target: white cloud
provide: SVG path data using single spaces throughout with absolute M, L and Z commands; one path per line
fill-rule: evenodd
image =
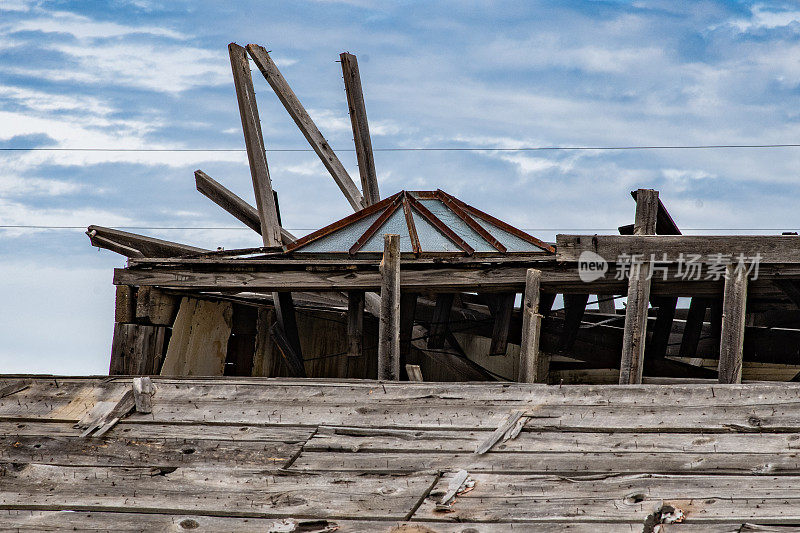
M 13 175 L 0 175 L 0 194 L 6 197 L 21 196 L 60 196 L 77 193 L 87 189 L 86 185 L 67 181 L 58 180 L 33 177 L 24 177 Z
M 104 209 L 86 208 L 36 207 L 0 198 L 0 225 L 7 226 L 75 226 L 80 227 L 95 224 L 107 226 L 118 226 L 131 225 L 132 220 L 128 218 Z M 1 228 L 0 237 L 15 237 L 49 230 L 46 228 Z
M 32 2 L 25 0 L 4 0 L 0 5 L 0 12 L 4 11 L 9 12 L 25 12 L 29 11 Z
M 800 22 L 800 11 L 781 10 L 777 11 L 766 8 L 764 4 L 757 4 L 751 8 L 751 18 L 732 21 L 729 24 L 743 32 L 747 32 L 754 29 L 771 29 L 781 27 L 785 27 Z
M 60 33 L 67 34 L 82 40 L 120 37 L 138 34 L 145 34 L 176 39 L 186 39 L 184 34 L 165 28 L 150 26 L 131 26 L 112 22 L 98 21 L 68 12 L 45 12 L 40 10 L 41 16 L 26 19 L 2 26 L 3 32 L 11 34 L 24 31 L 37 31 L 45 33 Z

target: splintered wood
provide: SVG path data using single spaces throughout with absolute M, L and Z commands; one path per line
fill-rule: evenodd
M 134 386 L 129 378 L 86 378 L 16 377 L 1 381 L 7 396 L 0 398 L 0 495 L 2 528 L 37 529 L 195 529 L 241 531 L 347 531 L 366 532 L 559 531 L 596 532 L 641 531 L 649 524 L 693 532 L 761 530 L 800 522 L 800 466 L 795 456 L 800 435 L 800 384 L 699 385 L 606 387 L 582 386 L 549 387 L 537 384 L 340 381 L 251 378 L 150 378 L 156 391 L 148 414 L 139 410 L 134 391 L 150 390 L 144 379 Z

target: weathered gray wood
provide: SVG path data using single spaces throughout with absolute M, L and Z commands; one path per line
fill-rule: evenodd
M 442 293 L 437 295 L 435 308 L 429 330 L 429 335 L 427 345 L 428 349 L 440 349 L 444 347 L 446 335 L 449 328 L 449 322 L 452 310 L 454 298 L 454 293 Z
M 479 444 L 475 450 L 475 455 L 480 455 L 487 452 L 511 430 L 525 413 L 523 410 L 515 410 L 509 414 L 492 434 L 484 441 Z
M 740 383 L 741 379 L 744 335 L 745 327 L 748 277 L 745 268 L 738 268 L 734 265 L 729 265 L 726 270 L 726 276 L 724 293 L 719 364 L 719 383 Z
M 148 413 L 152 412 L 152 399 L 155 392 L 155 388 L 150 378 L 148 377 L 138 377 L 133 379 L 133 389 L 136 411 L 142 413 Z
M 696 297 L 692 297 L 679 351 L 680 357 L 684 357 L 695 358 L 699 342 L 701 337 L 706 311 L 710 304 L 710 300 L 706 298 Z
M 165 353 L 166 328 L 159 326 L 153 326 L 115 323 L 112 344 L 109 373 L 111 375 L 141 375 L 158 373 Z
M 489 355 L 505 355 L 508 348 L 508 343 L 509 329 L 511 325 L 511 319 L 514 308 L 516 293 L 501 293 L 494 295 L 487 295 L 491 304 L 490 309 L 494 318 L 493 325 L 492 341 L 490 347 Z
M 256 201 L 256 206 L 259 218 L 262 238 L 264 246 L 271 247 L 280 246 L 282 241 L 276 205 L 271 183 L 261 127 L 247 54 L 244 48 L 234 43 L 230 43 L 228 48 L 246 147 Z
M 157 325 L 172 326 L 176 316 L 180 302 L 180 298 L 176 296 L 168 294 L 156 288 L 146 286 L 140 288 L 137 293 L 136 304 L 136 321 Z
M 645 348 L 645 359 L 665 357 L 673 324 L 678 299 L 674 297 L 659 297 L 652 300 L 657 309 L 657 316 L 650 339 Z
M 154 238 L 101 226 L 92 225 L 87 228 L 87 234 L 94 245 L 105 248 L 104 242 L 110 241 L 127 248 L 134 249 L 147 257 L 178 257 L 206 252 L 209 250 Z M 98 241 L 96 237 L 100 237 L 106 241 Z
M 116 403 L 108 402 L 99 402 L 109 406 L 98 411 L 98 416 L 88 421 L 84 430 L 80 435 L 81 438 L 89 436 L 100 437 L 109 431 L 120 419 L 128 414 L 135 406 L 134 391 L 129 388 Z M 79 421 L 78 426 L 83 426 L 82 421 Z
M 529 383 L 546 383 L 549 369 L 549 355 L 539 351 L 539 342 L 541 331 L 541 315 L 539 311 L 541 271 L 530 268 L 527 272 L 527 280 L 522 305 L 522 336 L 517 381 Z
M 124 285 L 116 285 L 115 313 L 115 322 L 120 323 L 136 323 L 136 288 Z
M 419 296 L 417 293 L 408 291 L 401 291 L 400 300 L 400 344 L 401 366 L 405 365 L 406 359 L 411 349 L 411 343 L 413 336 L 413 332 L 417 307 Z
M 409 381 L 420 382 L 424 381 L 422 373 L 419 365 L 407 364 L 405 366 L 406 374 L 408 375 Z
M 198 191 L 260 235 L 261 233 L 261 223 L 258 210 L 234 193 L 212 178 L 200 170 L 196 170 L 195 175 L 196 187 Z M 282 227 L 280 227 L 282 244 L 289 244 L 297 238 Z
M 249 44 L 246 48 L 255 63 L 277 96 L 321 160 L 355 211 L 359 210 L 365 207 L 363 198 L 361 193 L 297 97 L 294 93 L 265 49 L 259 45 Z
M 400 373 L 400 268 L 399 235 L 393 234 L 384 234 L 384 252 L 381 264 L 381 273 L 382 281 L 380 294 L 381 298 L 379 323 L 378 370 L 378 379 L 399 381 Z
M 558 345 L 558 352 L 564 354 L 569 354 L 572 352 L 585 311 L 589 296 L 589 294 L 563 294 L 565 318 Z
M 348 53 L 341 53 L 340 58 L 345 88 L 352 128 L 362 187 L 363 199 L 365 207 L 380 201 L 377 176 L 375 166 L 365 104 L 357 59 L 355 55 Z
M 361 291 L 349 291 L 348 296 L 347 327 L 348 347 L 348 352 L 347 357 L 341 357 L 339 361 L 340 365 L 340 377 L 349 377 L 350 358 L 361 358 L 364 354 L 363 348 L 364 326 L 365 293 Z
M 609 314 L 616 314 L 616 305 L 614 296 L 597 295 L 598 307 L 600 313 Z
M 145 257 L 143 253 L 137 249 L 119 243 L 109 238 L 98 235 L 96 230 L 90 230 L 85 233 L 89 236 L 91 245 L 111 251 L 127 257 L 137 259 Z
M 636 235 L 626 236 L 604 235 L 572 235 L 560 234 L 556 236 L 557 246 L 556 258 L 560 261 L 575 262 L 583 251 L 591 251 L 599 254 L 608 261 L 614 261 L 619 256 L 625 254 L 631 255 L 636 254 L 648 257 L 653 253 L 660 262 L 666 253 L 666 260 L 673 262 L 678 261 L 682 253 L 687 260 L 687 254 L 700 254 L 703 261 L 710 262 L 718 253 L 729 254 L 735 259 L 740 253 L 747 259 L 760 255 L 761 264 L 775 263 L 800 264 L 800 236 L 758 236 L 740 235 L 732 236 L 664 235 L 652 236 Z
M 290 367 L 295 369 L 294 377 L 306 377 L 304 364 L 303 353 L 300 341 L 295 308 L 291 293 L 287 292 L 273 292 L 273 300 L 276 316 L 276 324 L 272 327 L 280 329 L 279 339 L 285 341 L 285 345 L 282 341 L 282 352 L 290 361 Z
M 624 384 L 637 384 L 641 382 L 643 374 L 644 362 L 647 314 L 650 296 L 650 276 L 652 265 L 648 260 L 633 264 L 629 274 L 626 310 L 619 383 Z M 634 235 L 651 235 L 655 234 L 658 209 L 659 203 L 657 191 L 648 189 L 639 189 L 637 193 Z
M 0 500 L 5 508 L 52 510 L 143 512 L 157 512 L 175 514 L 193 513 L 239 517 L 285 517 L 312 516 L 320 518 L 357 517 L 401 520 L 406 516 L 436 477 L 433 473 L 392 476 L 310 474 L 284 475 L 276 470 L 254 469 L 223 469 L 212 467 L 144 467 L 136 468 L 104 467 L 79 467 L 27 464 L 17 468 L 4 468 L 3 482 L 0 486 Z
M 174 325 L 166 356 L 161 371 L 161 375 L 172 375 L 223 376 L 229 336 L 231 331 L 232 309 L 230 302 L 218 302 L 188 298 L 183 298 Z

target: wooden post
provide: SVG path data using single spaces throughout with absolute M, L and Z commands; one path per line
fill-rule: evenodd
M 541 316 L 539 312 L 541 277 L 541 271 L 534 269 L 528 269 L 526 275 L 526 286 L 522 306 L 522 336 L 520 352 L 520 357 L 517 380 L 521 382 L 533 383 L 538 382 L 543 383 L 547 382 L 549 366 L 549 355 L 539 352 L 539 344 L 541 329 Z
M 669 344 L 669 340 L 675 315 L 678 297 L 654 297 L 652 300 L 657 309 L 657 314 L 650 341 L 646 346 L 645 355 L 646 359 L 655 358 L 664 358 Z
M 563 294 L 565 317 L 564 328 L 561 333 L 558 350 L 561 353 L 567 354 L 572 351 L 578 333 L 588 300 L 590 294 Z
M 632 265 L 629 276 L 627 302 L 623 341 L 619 384 L 640 384 L 642 380 L 644 353 L 650 291 L 650 279 L 651 265 L 647 258 L 638 258 L 641 262 L 637 265 Z M 655 235 L 656 225 L 659 205 L 658 192 L 650 189 L 638 189 L 636 199 L 636 213 L 634 227 L 634 235 Z
M 679 351 L 679 357 L 686 358 L 696 358 L 698 345 L 701 337 L 706 311 L 710 304 L 710 299 L 695 296 L 691 298 L 690 305 L 685 324 L 681 343 Z
M 234 43 L 229 43 L 229 53 L 247 152 L 256 199 L 256 206 L 259 215 L 263 244 L 267 247 L 275 247 L 281 245 L 280 225 L 278 219 L 268 168 L 263 138 L 249 65 L 246 52 L 244 48 Z
M 364 207 L 364 201 L 361 193 L 330 146 L 312 120 L 264 48 L 254 44 L 248 44 L 247 49 L 259 69 L 275 93 L 322 162 L 344 194 L 354 210 L 358 211 Z
M 605 314 L 616 314 L 616 310 L 615 299 L 613 295 L 597 295 L 598 301 L 599 312 Z
M 348 291 L 348 298 L 347 325 L 348 352 L 346 357 L 339 357 L 339 378 L 345 378 L 349 377 L 350 367 L 355 365 L 355 361 L 351 366 L 351 358 L 360 358 L 363 354 L 363 325 L 364 319 L 365 297 L 364 291 Z
M 720 383 L 732 384 L 741 382 L 746 310 L 746 299 L 748 282 L 746 268 L 739 268 L 735 265 L 728 265 L 724 287 L 722 321 L 719 365 L 718 370 Z
M 400 310 L 400 269 L 399 234 L 384 234 L 384 252 L 380 267 L 382 279 L 381 290 L 381 302 L 379 322 L 378 370 L 377 375 L 379 380 L 399 380 L 400 370 L 400 344 L 399 340 Z
M 340 58 L 346 94 L 353 133 L 365 207 L 378 202 L 380 198 L 366 111 L 358 65 L 356 56 L 349 53 L 341 53 Z
M 416 312 L 418 297 L 418 293 L 406 291 L 401 291 L 400 300 L 400 352 L 401 360 L 400 365 L 402 369 L 406 363 L 405 361 L 411 349 L 411 341 L 413 336 L 414 320 Z
M 507 351 L 508 341 L 508 336 L 515 299 L 517 293 L 500 293 L 496 294 L 487 294 L 490 311 L 494 318 L 492 338 L 489 353 L 490 356 L 501 355 L 505 355 Z
M 411 364 L 406 364 L 405 366 L 406 372 L 410 381 L 419 382 L 424 382 L 420 366 Z

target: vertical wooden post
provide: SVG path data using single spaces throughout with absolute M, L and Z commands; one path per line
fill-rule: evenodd
M 355 55 L 348 53 L 341 53 L 340 57 L 346 94 L 353 133 L 365 207 L 378 202 L 380 198 L 366 111 L 359 71 L 357 60 Z
M 384 234 L 384 252 L 380 267 L 382 279 L 381 288 L 381 301 L 379 321 L 379 337 L 377 374 L 378 380 L 399 380 L 400 370 L 400 344 L 399 340 L 400 312 L 400 267 L 399 234 Z
M 622 354 L 619 384 L 640 384 L 642 380 L 645 341 L 650 291 L 650 279 L 651 265 L 648 258 L 640 258 L 642 262 L 631 269 L 629 277 L 626 314 L 623 338 Z M 654 235 L 655 231 L 659 204 L 657 191 L 649 189 L 638 189 L 636 199 L 637 203 L 634 230 L 634 235 Z
M 444 347 L 446 337 L 449 326 L 450 317 L 454 299 L 454 293 L 441 293 L 436 295 L 436 302 L 430 326 L 427 347 L 430 349 L 440 349 Z
M 490 356 L 501 355 L 505 355 L 507 351 L 508 340 L 508 336 L 515 299 L 517 293 L 501 293 L 489 295 L 489 300 L 491 313 L 494 317 L 492 338 L 489 353 Z
M 539 312 L 541 277 L 541 271 L 534 269 L 528 269 L 526 275 L 526 286 L 522 304 L 522 336 L 517 381 L 532 383 L 537 382 L 546 383 L 549 369 L 549 355 L 539 352 L 539 343 L 541 328 L 541 316 Z
M 651 300 L 658 308 L 655 322 L 650 341 L 647 346 L 645 352 L 646 359 L 655 358 L 664 358 L 669 344 L 669 340 L 675 315 L 678 297 L 666 297 L 655 297 Z
M 340 357 L 339 378 L 345 378 L 349 377 L 350 365 L 351 358 L 360 358 L 363 353 L 363 327 L 365 300 L 365 295 L 364 291 L 348 291 L 348 298 L 347 327 L 348 349 L 347 357 Z
M 281 235 L 277 212 L 268 169 L 265 150 L 252 79 L 246 52 L 244 48 L 234 43 L 229 43 L 229 53 L 248 157 L 255 194 L 257 208 L 261 224 L 261 233 L 264 246 L 273 247 L 281 245 Z
M 697 353 L 698 345 L 701 337 L 706 311 L 710 304 L 710 299 L 695 296 L 691 298 L 690 305 L 685 324 L 684 331 L 679 351 L 679 357 L 686 358 L 695 358 Z
M 414 321 L 419 294 L 406 291 L 401 291 L 400 300 L 400 354 L 401 358 L 400 365 L 402 369 L 406 364 L 406 360 L 410 352 L 413 335 Z
M 598 301 L 599 312 L 606 314 L 615 314 L 616 310 L 615 299 L 613 295 L 597 295 Z
M 728 265 L 724 287 L 722 322 L 719 365 L 719 382 L 728 384 L 741 383 L 746 310 L 746 299 L 748 282 L 746 268 L 738 268 L 734 265 Z
M 573 347 L 578 333 L 588 300 L 590 294 L 563 294 L 565 319 L 564 326 L 560 336 L 558 349 L 559 353 L 569 354 Z

